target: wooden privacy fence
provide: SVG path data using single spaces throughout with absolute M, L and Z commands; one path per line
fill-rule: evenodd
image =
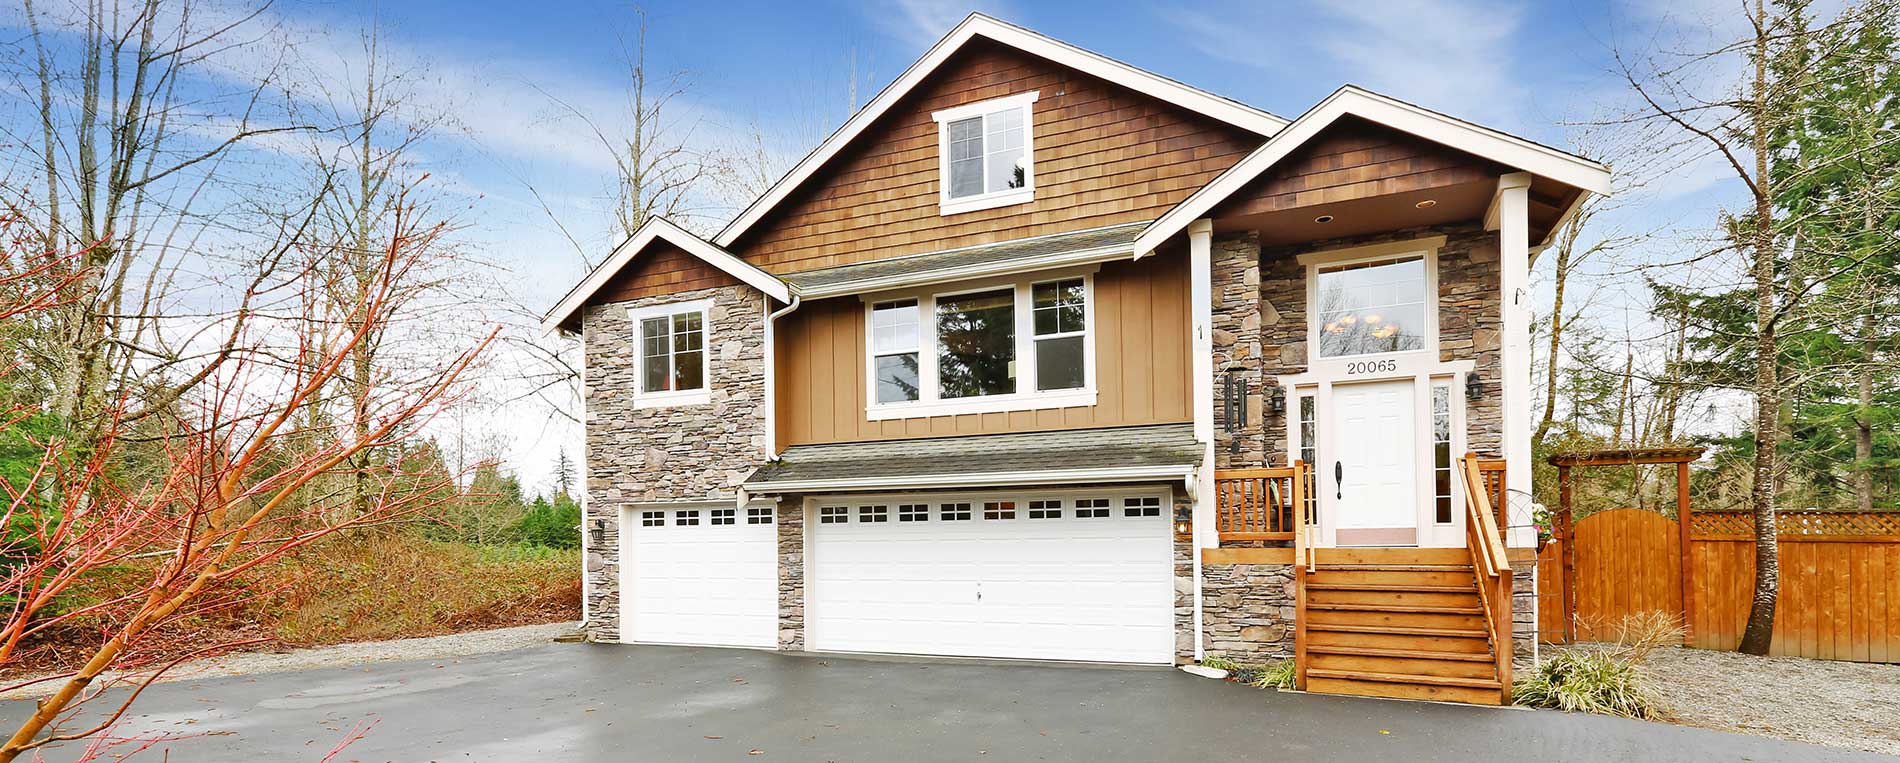
M 1730 651 L 1738 646 L 1751 604 L 1754 576 L 1753 518 L 1743 512 L 1691 512 L 1686 534 L 1677 520 L 1652 511 L 1619 509 L 1592 514 L 1546 545 L 1540 554 L 1540 631 L 1547 641 L 1612 639 L 1608 629 L 1624 616 L 1654 610 L 1680 614 L 1689 630 L 1689 645 Z M 1780 588 L 1771 654 L 1871 662 L 1900 662 L 1900 512 L 1784 512 L 1779 514 Z M 1684 536 L 1690 548 L 1683 554 Z

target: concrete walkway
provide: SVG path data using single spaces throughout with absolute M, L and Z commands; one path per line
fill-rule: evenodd
M 359 667 L 167 683 L 147 691 L 121 735 L 200 734 L 167 744 L 175 761 L 318 760 L 355 727 L 377 723 L 338 760 L 383 761 L 599 760 L 994 761 L 1330 760 L 1353 761 L 1840 761 L 1884 758 L 1756 737 L 1591 716 L 1266 692 L 1162 670 L 805 656 L 738 650 L 552 644 L 446 661 L 391 662 Z M 0 722 L 10 729 L 30 710 L 29 702 L 0 703 Z M 71 760 L 79 750 L 51 750 L 48 761 Z

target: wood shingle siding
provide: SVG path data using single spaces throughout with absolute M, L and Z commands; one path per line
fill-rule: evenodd
M 1097 392 L 1096 406 L 872 421 L 866 415 L 867 390 L 863 300 L 851 297 L 811 301 L 779 322 L 776 331 L 778 354 L 777 408 L 784 446 L 836 442 L 1187 422 L 1191 421 L 1188 288 L 1185 253 L 1172 250 L 1135 262 L 1105 263 L 1094 279 Z
M 1262 141 L 1260 137 L 1050 62 L 985 41 L 961 53 L 827 167 L 730 248 L 741 257 L 774 274 L 1154 219 L 1233 164 Z M 947 216 L 939 215 L 938 131 L 931 112 L 1033 90 L 1041 93 L 1033 109 L 1034 202 Z
M 1401 132 L 1352 119 L 1331 128 L 1217 208 L 1217 216 L 1235 216 L 1281 211 L 1296 208 L 1473 183 L 1493 184 L 1505 169 L 1492 163 Z
M 649 250 L 634 260 L 631 266 L 610 280 L 590 302 L 609 303 L 740 284 L 738 279 L 670 244 L 656 242 Z

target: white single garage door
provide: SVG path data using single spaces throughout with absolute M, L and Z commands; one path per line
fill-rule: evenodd
M 808 566 L 811 589 L 806 621 L 812 648 L 820 650 L 1138 663 L 1171 663 L 1174 650 L 1174 579 L 1169 499 L 1164 492 L 1076 492 L 890 496 L 819 503 Z
M 776 647 L 778 603 L 776 529 L 771 506 L 755 506 L 741 512 L 732 507 L 632 509 L 623 518 L 621 563 L 622 641 L 645 643 L 754 647 Z

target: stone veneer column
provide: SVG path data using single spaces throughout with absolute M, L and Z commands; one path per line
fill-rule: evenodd
M 1219 469 L 1267 466 L 1265 441 L 1262 435 L 1265 387 L 1273 381 L 1262 377 L 1260 246 L 1257 233 L 1249 232 L 1242 236 L 1216 239 L 1212 247 L 1212 332 L 1216 427 L 1216 462 Z M 1225 381 L 1229 371 L 1238 371 L 1246 386 L 1246 416 L 1237 429 L 1224 418 Z
M 1191 664 L 1195 655 L 1194 556 L 1198 551 L 1194 546 L 1192 526 L 1187 534 L 1174 533 L 1174 519 L 1169 516 L 1169 531 L 1172 535 L 1175 572 L 1175 650 L 1178 664 Z M 1171 514 L 1185 508 L 1191 513 L 1193 503 L 1177 485 L 1174 495 L 1174 506 L 1169 510 Z
M 759 413 L 764 403 L 763 296 L 749 286 L 728 286 L 591 306 L 584 313 L 582 335 L 586 410 L 586 516 L 588 545 L 584 550 L 590 639 L 617 642 L 621 637 L 619 581 L 620 513 L 631 502 L 737 497 L 738 485 L 763 461 L 764 423 Z M 702 300 L 711 299 L 706 326 L 709 403 L 636 409 L 631 396 L 639 371 L 638 326 L 627 317 L 629 309 Z
M 804 554 L 805 506 L 800 500 L 786 500 L 780 502 L 777 508 L 778 555 L 779 567 L 779 617 L 778 646 L 780 650 L 799 651 L 805 650 L 805 575 Z

